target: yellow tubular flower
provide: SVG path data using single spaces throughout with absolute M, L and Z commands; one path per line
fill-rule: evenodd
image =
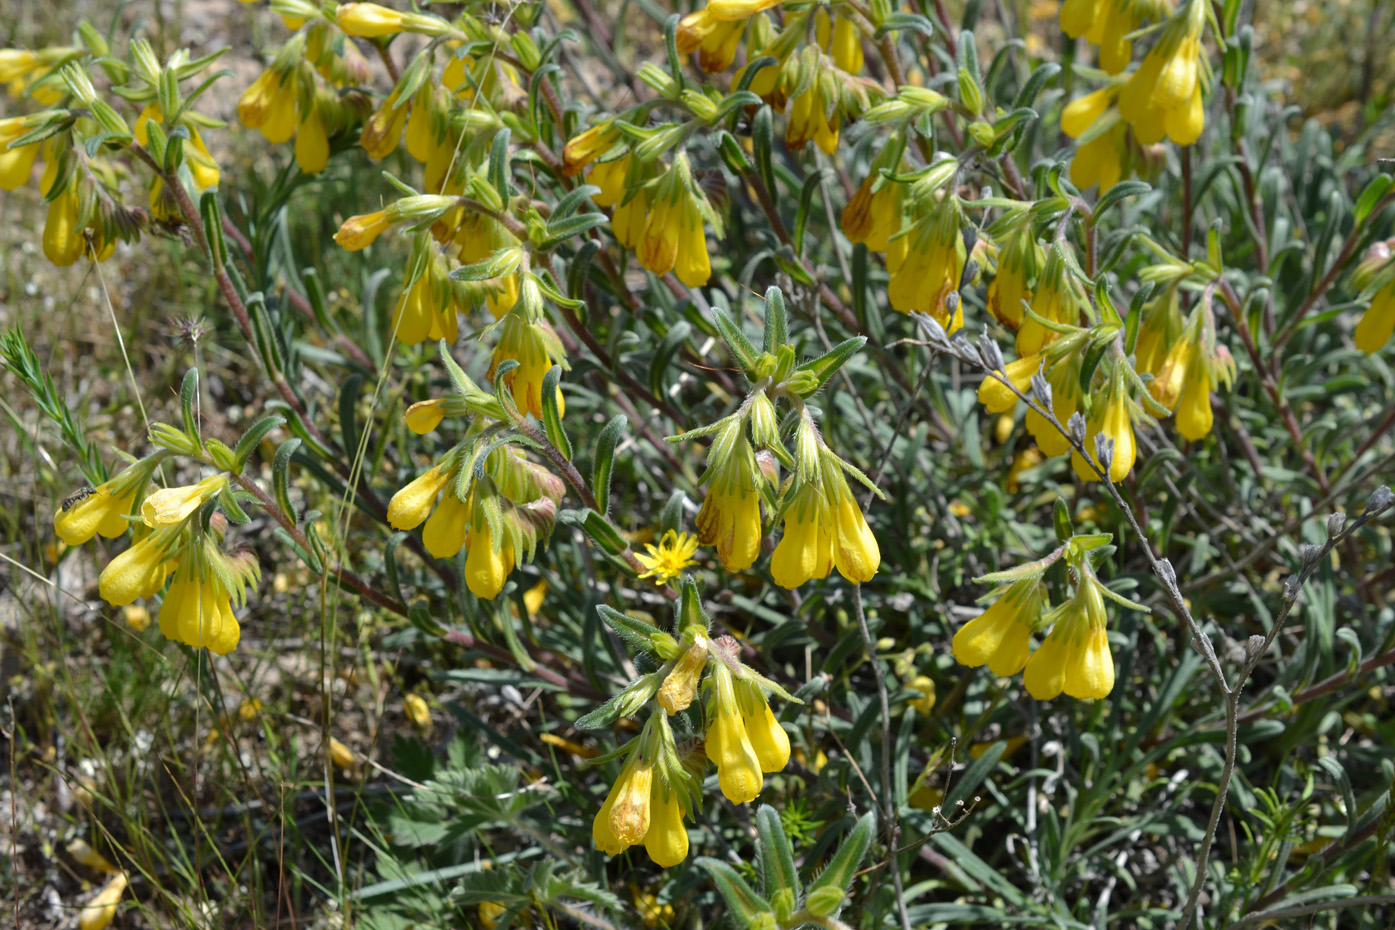
M 763 773 L 773 773 L 782 771 L 788 763 L 790 756 L 789 737 L 772 712 L 765 694 L 754 683 L 743 681 L 735 683 L 741 697 L 742 722 Z
M 646 851 L 653 862 L 663 868 L 670 868 L 679 864 L 688 856 L 689 838 L 683 822 L 683 812 L 676 793 L 662 784 L 662 779 L 655 779 L 651 790 L 650 805 L 650 822 L 644 841 Z
M 123 873 L 117 873 L 102 889 L 98 894 L 79 911 L 78 920 L 78 930 L 106 930 L 114 918 L 121 898 L 128 884 L 127 876 Z
M 1204 124 L 1204 112 L 1201 99 L 1202 69 L 1201 35 L 1205 24 L 1207 5 L 1197 0 L 1189 0 L 1168 25 L 1141 65 L 1126 82 L 1119 95 L 1119 109 L 1124 119 L 1132 125 L 1141 144 L 1150 145 L 1160 141 L 1165 133 L 1176 142 L 1184 145 L 1194 142 Z
M 606 799 L 593 819 L 593 843 L 597 849 L 612 857 L 624 851 L 631 844 L 623 843 L 610 828 L 610 815 L 630 776 L 637 757 L 632 756 L 611 788 Z
M 647 189 L 637 191 L 628 201 L 622 203 L 614 209 L 612 216 L 612 228 L 618 242 L 627 248 L 637 249 L 643 239 L 650 197 Z
M 1115 483 L 1121 482 L 1132 468 L 1136 458 L 1136 442 L 1129 410 L 1129 399 L 1126 391 L 1120 384 L 1110 388 L 1103 404 L 1097 403 L 1088 420 L 1085 447 L 1093 462 L 1095 458 L 1095 436 L 1102 435 L 1114 441 L 1114 456 L 1108 471 L 1110 480 Z M 1077 451 L 1072 451 L 1072 467 L 1077 477 L 1086 482 L 1101 480 L 1094 470 Z
M 445 411 L 445 403 L 443 399 L 438 398 L 412 404 L 406 412 L 405 417 L 408 426 L 416 435 L 425 435 L 435 430 L 444 419 Z
M 390 501 L 387 514 L 389 523 L 395 530 L 411 530 L 427 519 L 437 496 L 452 476 L 437 465 L 427 471 L 394 494 Z
M 935 215 L 920 228 L 904 238 L 910 246 L 904 261 L 892 273 L 887 292 L 893 309 L 906 313 L 917 311 L 929 314 L 951 335 L 963 326 L 963 306 L 961 301 L 951 315 L 946 302 L 950 293 L 957 290 L 962 262 L 957 218 L 953 209 L 942 205 L 937 207 Z
M 304 174 L 315 174 L 321 172 L 327 166 L 330 150 L 328 135 L 324 120 L 313 102 L 310 111 L 304 115 L 296 130 L 294 152 L 297 165 Z
M 1028 661 L 1030 638 L 1043 603 L 1043 595 L 1040 583 L 1035 577 L 1013 583 L 987 610 L 957 630 L 952 642 L 952 654 L 960 664 L 971 668 L 986 665 L 998 677 L 1010 677 L 1021 671 Z
M 828 114 L 829 102 L 825 97 L 822 81 L 816 77 L 813 83 L 802 93 L 795 97 L 791 104 L 785 138 L 787 148 L 793 151 L 800 151 L 812 139 L 824 153 L 831 156 L 837 149 L 841 112 L 834 106 L 831 121 Z
M 1110 0 L 1065 0 L 1060 9 L 1059 20 L 1063 31 L 1074 40 L 1090 31 L 1096 22 L 1101 19 L 1104 12 L 1104 4 Z
M 505 384 L 510 387 L 517 408 L 538 418 L 542 418 L 542 387 L 545 376 L 555 364 L 564 363 L 559 341 L 549 324 L 542 322 L 528 322 L 521 313 L 511 313 L 504 318 L 500 338 L 485 378 L 492 383 L 497 367 L 506 360 L 518 360 L 519 366 L 505 376 Z M 565 412 L 560 386 L 557 390 L 559 412 Z
M 642 266 L 654 274 L 661 276 L 672 270 L 677 258 L 683 219 L 680 204 L 671 201 L 661 200 L 652 205 L 645 223 L 643 238 L 636 252 Z
M 430 711 L 426 701 L 421 697 L 415 694 L 406 694 L 404 698 L 404 711 L 407 717 L 419 728 L 428 729 L 431 725 Z
M 459 499 L 453 491 L 448 489 L 423 526 L 422 541 L 428 552 L 436 558 L 451 558 L 465 545 L 470 527 L 471 511 L 470 503 Z
M 84 544 L 99 534 L 106 538 L 117 538 L 124 534 L 129 525 L 124 516 L 132 509 L 137 488 L 133 487 L 118 497 L 111 482 L 107 482 L 74 503 L 71 499 L 54 514 L 55 532 L 66 545 L 75 546 Z
M 706 636 L 698 635 L 678 659 L 660 686 L 656 698 L 661 707 L 670 715 L 686 710 L 694 700 L 700 677 L 708 659 L 708 641 Z
M 1132 40 L 1127 37 L 1136 26 L 1131 10 L 1132 4 L 1126 0 L 1111 0 L 1106 16 L 1100 43 L 1100 67 L 1110 74 L 1119 74 L 1127 68 L 1132 59 Z
M 923 716 L 927 716 L 932 712 L 936 702 L 936 688 L 933 680 L 924 675 L 918 675 L 904 685 L 909 690 L 919 692 L 922 696 L 908 702 L 911 707 L 915 709 L 917 713 Z
M 1079 408 L 1080 392 L 1078 381 L 1078 360 L 1073 356 L 1058 361 L 1048 368 L 1046 377 L 1052 388 L 1052 412 L 1063 427 Z M 1071 449 L 1069 440 L 1044 417 L 1033 409 L 1029 408 L 1025 418 L 1025 426 L 1044 455 L 1052 457 L 1064 454 Z
M 404 18 L 403 13 L 372 3 L 348 3 L 338 6 L 336 19 L 337 25 L 347 34 L 352 36 L 370 38 L 393 35 L 401 31 Z
M 563 174 L 568 177 L 575 176 L 611 147 L 618 134 L 611 121 L 607 120 L 588 129 L 568 141 L 563 150 Z
M 385 231 L 394 224 L 386 211 L 377 211 L 369 214 L 354 216 L 345 221 L 334 237 L 335 242 L 347 251 L 359 251 L 369 246 Z
M 865 515 L 849 491 L 840 501 L 832 506 L 836 536 L 834 554 L 836 567 L 842 576 L 852 583 L 863 583 L 875 576 L 880 564 L 879 546 L 866 521 Z
M 170 526 L 184 521 L 208 500 L 220 492 L 227 484 L 227 478 L 220 474 L 205 479 L 194 485 L 157 490 L 146 497 L 141 505 L 141 516 L 146 525 L 153 528 Z
M 1098 582 L 1090 575 L 1085 575 L 1076 593 L 1069 601 L 1052 611 L 1043 622 L 1053 624 L 1051 632 L 1027 661 L 1024 674 L 1024 683 L 1030 695 L 1037 700 L 1050 700 L 1063 693 L 1079 699 L 1103 699 L 1112 691 L 1115 678 L 1111 651 L 1108 642 L 1104 605 Z
M 372 159 L 383 159 L 395 149 L 401 137 L 408 114 L 408 108 L 405 102 L 398 104 L 395 93 L 389 95 L 365 122 L 360 135 L 360 145 Z
M 13 149 L 0 148 L 0 190 L 13 191 L 25 184 L 32 175 L 33 167 L 42 146 L 39 142 Z
M 0 49 L 0 83 L 9 83 L 23 78 L 40 67 L 41 63 L 38 55 L 32 51 L 21 49 Z
M 675 272 L 680 281 L 689 287 L 705 286 L 710 278 L 711 269 L 706 237 L 701 213 L 691 199 L 685 197 L 679 204 L 680 222 L 678 248 L 675 260 Z
M 617 782 L 613 800 L 610 804 L 608 823 L 610 832 L 625 848 L 642 842 L 649 830 L 651 819 L 651 796 L 654 779 L 653 765 L 647 760 L 639 756 Z
M 600 192 L 592 197 L 597 206 L 612 207 L 624 196 L 624 184 L 629 162 L 629 155 L 624 157 L 593 165 L 590 170 L 587 179 L 588 183 L 601 188 Z
M 1018 397 L 996 377 L 986 374 L 976 394 L 988 413 L 1001 413 L 1011 410 L 1018 401 Z M 1027 392 L 1033 375 L 1037 373 L 1041 366 L 1041 353 L 1036 353 L 1006 364 L 1004 372 L 1007 378 L 1019 391 Z
M 746 731 L 742 715 L 734 691 L 731 673 L 719 663 L 714 668 L 713 675 L 715 712 L 706 734 L 705 749 L 708 758 L 717 765 L 720 789 L 730 801 L 737 804 L 748 803 L 758 796 L 763 785 L 762 767 Z
M 1080 138 L 1096 121 L 1100 119 L 1113 103 L 1118 94 L 1118 86 L 1111 85 L 1071 101 L 1063 110 L 1061 120 L 1062 131 L 1072 138 Z
M 1368 355 L 1372 355 L 1380 351 L 1395 333 L 1395 279 L 1375 293 L 1369 306 L 1364 312 L 1353 333 L 1354 342 L 1357 348 Z
M 770 566 L 773 579 L 777 585 L 789 589 L 797 588 L 812 578 L 825 578 L 834 566 L 834 526 L 832 516 L 823 495 L 815 485 L 807 484 L 802 487 L 786 510 L 784 517 L 784 532 L 772 555 Z
M 432 325 L 433 313 L 430 303 L 430 282 L 427 275 L 423 275 L 405 292 L 400 296 L 394 314 L 393 326 L 397 339 L 405 345 L 417 345 L 429 338 Z
M 491 600 L 500 593 L 515 562 L 515 554 L 512 543 L 506 538 L 499 541 L 498 548 L 487 521 L 480 518 L 469 534 L 465 573 L 467 587 L 477 598 Z
M 141 539 L 110 561 L 99 577 L 99 590 L 103 599 L 114 606 L 125 606 L 139 598 L 153 596 L 163 585 L 167 575 L 166 552 L 165 545 L 152 534 Z
M 160 610 L 159 623 L 162 634 L 168 639 L 197 648 L 206 647 L 216 654 L 223 655 L 235 650 L 240 638 L 240 627 L 233 613 L 230 596 L 214 578 L 199 580 L 194 566 L 178 571 Z
M 836 66 L 849 74 L 857 74 L 861 72 L 865 62 L 859 31 L 853 20 L 846 16 L 839 16 L 833 28 L 831 49 Z
M 42 239 L 45 256 L 56 266 L 65 267 L 74 264 L 83 254 L 85 243 L 79 225 L 79 201 L 76 187 L 71 187 L 49 203 L 48 212 Z

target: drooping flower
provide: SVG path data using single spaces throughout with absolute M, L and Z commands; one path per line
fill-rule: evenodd
M 711 673 L 712 697 L 705 746 L 706 755 L 718 768 L 719 784 L 724 795 L 735 804 L 749 803 L 758 796 L 763 786 L 763 766 L 746 728 L 745 720 L 731 673 L 721 662 L 716 662 Z
M 917 312 L 927 313 L 936 319 L 949 335 L 963 326 L 963 306 L 957 295 L 964 258 L 960 232 L 961 218 L 957 198 L 948 193 L 933 205 L 927 218 L 903 235 L 908 243 L 904 261 L 892 272 L 887 294 L 894 309 L 904 313 Z M 951 308 L 950 294 L 956 294 Z
M 682 764 L 672 764 L 680 758 L 664 714 L 652 714 L 593 821 L 592 836 L 596 848 L 612 857 L 642 842 L 649 856 L 659 867 L 670 868 L 684 861 L 689 849 L 689 839 L 683 821 L 689 802 L 688 775 Z
M 982 614 L 967 623 L 956 632 L 952 645 L 953 655 L 959 663 L 968 667 L 977 667 L 987 664 L 992 672 L 999 677 L 1010 677 L 1021 671 L 1027 663 L 1030 649 L 1030 639 L 1045 601 L 1044 590 L 1039 577 L 1033 576 L 994 590 L 980 600 L 993 602 Z
M 1043 617 L 1042 627 L 1051 626 L 1051 632 L 1027 661 L 1024 672 L 1024 683 L 1031 696 L 1038 700 L 1050 700 L 1063 693 L 1079 699 L 1103 699 L 1112 691 L 1115 679 L 1113 663 L 1106 628 L 1107 621 L 1099 583 L 1090 570 L 1084 569 L 1076 594 Z
M 647 570 L 638 576 L 642 579 L 653 578 L 656 584 L 663 585 L 672 579 L 680 576 L 685 568 L 697 563 L 693 557 L 699 545 L 698 539 L 695 535 L 687 533 L 680 534 L 670 528 L 663 536 L 658 546 L 651 543 L 645 544 L 646 554 L 636 553 L 636 557 Z
M 1131 470 L 1136 458 L 1136 442 L 1132 422 L 1132 402 L 1128 388 L 1133 382 L 1125 377 L 1124 368 L 1126 362 L 1116 359 L 1112 363 L 1112 373 L 1107 374 L 1104 387 L 1092 399 L 1092 407 L 1087 419 L 1087 431 L 1084 444 L 1091 463 L 1102 464 L 1096 461 L 1096 437 L 1102 436 L 1113 443 L 1113 456 L 1108 471 L 1110 482 L 1120 483 Z M 1082 481 L 1100 481 L 1100 477 L 1078 450 L 1072 450 L 1072 469 Z
M 1370 356 L 1381 350 L 1395 333 L 1395 278 L 1377 291 L 1354 330 L 1353 336 L 1356 347 Z
M 393 495 L 389 503 L 387 516 L 390 527 L 400 530 L 410 530 L 421 524 L 428 516 L 435 504 L 436 498 L 452 476 L 440 466 L 436 465 L 403 487 Z
M 64 501 L 54 516 L 55 532 L 66 545 L 75 546 L 86 543 L 96 535 L 111 539 L 121 537 L 130 526 L 125 516 L 132 512 L 135 497 L 144 486 L 149 473 L 143 469 L 138 481 L 136 474 L 123 474 L 89 491 L 85 491 Z
M 688 709 L 695 697 L 700 676 L 707 663 L 709 652 L 709 641 L 706 633 L 695 630 L 692 634 L 685 634 L 683 650 L 677 658 L 657 691 L 656 700 L 669 715 Z
M 705 196 L 694 182 L 686 155 L 680 155 L 670 169 L 654 186 L 651 192 L 642 237 L 637 246 L 637 253 L 642 266 L 658 276 L 674 271 L 682 282 L 690 287 L 704 286 L 710 278 L 710 265 L 704 221 Z
M 182 560 L 161 606 L 158 619 L 162 634 L 168 639 L 197 648 L 206 647 L 218 655 L 225 655 L 234 650 L 240 640 L 240 626 L 232 611 L 232 595 L 224 588 L 216 573 L 200 578 L 199 557 L 189 557 Z
M 741 419 L 734 417 L 718 432 L 708 453 L 707 492 L 695 522 L 701 544 L 715 546 L 723 566 L 730 572 L 742 571 L 753 564 L 760 548 L 761 539 L 760 486 L 764 479 L 756 463 L 754 453 L 743 431 Z
M 1138 139 L 1144 146 L 1156 143 L 1165 135 L 1178 145 L 1190 145 L 1200 137 L 1205 121 L 1203 100 L 1206 66 L 1201 44 L 1208 6 L 1199 0 L 1186 0 L 1184 6 L 1171 18 L 1141 65 L 1128 79 L 1119 95 L 1119 113 L 1131 124 Z
M 1180 336 L 1169 350 L 1149 388 L 1151 395 L 1163 406 L 1173 409 L 1179 434 L 1194 442 L 1208 435 L 1214 423 L 1210 394 L 1212 389 L 1220 384 L 1229 385 L 1234 375 L 1234 361 L 1226 347 L 1217 344 L 1214 324 L 1208 300 L 1202 300 L 1193 310 Z
M 1045 251 L 1033 234 L 1030 214 L 1025 213 L 1009 229 L 999 250 L 995 275 L 987 290 L 987 302 L 989 309 L 999 321 L 1015 331 L 1021 327 L 1024 316 L 1024 301 L 1030 302 L 1035 281 L 1045 262 Z
M 161 489 L 153 492 L 144 499 L 141 506 L 142 519 L 147 526 L 154 528 L 166 527 L 182 523 L 206 502 L 220 493 L 228 486 L 227 475 L 219 474 L 205 479 L 194 485 Z
M 783 534 L 773 553 L 770 566 L 773 579 L 777 585 L 789 589 L 797 588 L 812 578 L 825 578 L 834 566 L 834 522 L 822 489 L 815 484 L 805 483 L 794 494 L 785 511 Z
M 1059 244 L 1050 248 L 1036 287 L 1029 302 L 1033 316 L 1027 314 L 1016 336 L 1016 349 L 1019 356 L 1026 356 L 1040 351 L 1045 346 L 1059 338 L 1060 334 L 1036 318 L 1057 324 L 1078 325 L 1088 306 L 1081 284 L 1069 270 L 1063 251 L 1064 247 Z
M 168 574 L 170 549 L 176 544 L 176 532 L 166 529 L 149 533 L 136 541 L 126 550 L 111 560 L 99 576 L 99 590 L 103 599 L 113 606 L 124 606 L 140 598 L 151 597 L 163 587 Z
M 499 365 L 507 360 L 516 360 L 520 365 L 504 376 L 505 384 L 511 388 L 515 403 L 519 409 L 541 419 L 543 379 L 555 364 L 567 368 L 566 357 L 560 339 L 550 324 L 544 320 L 529 321 L 523 312 L 509 312 L 500 323 L 500 334 L 486 378 L 492 382 Z M 564 412 L 565 406 L 559 386 L 556 393 L 559 411 Z

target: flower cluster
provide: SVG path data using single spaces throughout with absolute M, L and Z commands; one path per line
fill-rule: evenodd
M 1096 577 L 1094 565 L 1112 552 L 1109 535 L 1072 536 L 1066 543 L 1041 560 L 976 579 L 997 586 L 979 601 L 991 606 L 956 632 L 952 643 L 953 655 L 960 664 L 970 667 L 988 666 L 995 675 L 1006 678 L 1023 671 L 1026 690 L 1036 700 L 1052 700 L 1062 693 L 1078 699 L 1103 699 L 1114 689 L 1115 672 L 1107 634 L 1106 598 L 1133 609 L 1148 609 L 1113 592 Z M 1072 595 L 1052 609 L 1048 602 L 1044 577 L 1056 563 L 1063 562 L 1074 589 Z M 1033 650 L 1032 636 L 1044 631 L 1043 641 Z
M 661 663 L 655 671 L 640 676 L 602 707 L 578 721 L 578 726 L 596 728 L 649 708 L 649 715 L 640 735 L 604 758 L 624 758 L 624 765 L 592 823 L 595 847 L 612 856 L 642 842 L 654 863 L 666 868 L 685 860 L 690 846 L 683 820 L 701 806 L 701 782 L 708 760 L 716 766 L 721 793 L 734 804 L 748 804 L 760 795 L 766 775 L 782 771 L 790 759 L 790 740 L 769 706 L 771 693 L 791 702 L 796 699 L 740 661 L 740 645 L 730 637 L 711 638 L 709 621 L 692 578 L 680 582 L 673 635 L 602 605 L 601 618 L 625 640 Z M 705 724 L 680 745 L 673 727 L 690 730 L 696 719 L 690 710 L 701 706 Z
M 1098 184 L 1101 194 L 1137 169 L 1147 174 L 1159 160 L 1149 149 L 1166 138 L 1183 147 L 1196 142 L 1205 126 L 1204 94 L 1210 81 L 1209 66 L 1200 43 L 1211 9 L 1203 0 L 1184 0 L 1174 12 L 1170 0 L 1066 0 L 1059 11 L 1062 28 L 1072 38 L 1082 37 L 1100 48 L 1099 60 L 1110 81 L 1104 87 L 1069 103 L 1062 116 L 1062 129 L 1080 143 L 1071 168 L 1071 180 L 1082 189 Z M 1133 40 L 1141 26 L 1160 20 L 1155 41 L 1137 69 L 1125 74 L 1133 56 Z
M 229 524 L 224 514 L 211 509 L 221 498 L 224 508 L 239 514 L 226 474 L 216 474 L 190 486 L 148 490 L 152 475 L 165 456 L 160 453 L 134 463 L 113 478 L 94 489 L 86 489 L 65 502 L 54 516 L 55 531 L 65 544 L 76 547 L 98 535 L 114 539 L 133 529 L 133 544 L 110 561 L 99 577 L 100 596 L 115 607 L 158 595 L 172 577 L 159 611 L 159 627 L 165 638 L 197 648 L 206 647 L 221 656 L 237 648 L 241 629 L 232 609 L 245 603 L 247 586 L 256 584 L 261 576 L 255 556 L 249 550 L 224 551 L 222 544 Z
M 509 443 L 508 418 L 497 399 L 476 387 L 454 362 L 443 340 L 440 352 L 457 388 L 451 395 L 419 403 L 407 411 L 408 426 L 422 435 L 436 429 L 447 415 L 473 417 L 465 437 L 422 473 L 395 493 L 388 504 L 387 522 L 397 530 L 410 530 L 422 525 L 422 543 L 432 556 L 446 560 L 465 550 L 464 574 L 467 587 L 477 598 L 497 598 L 513 568 L 532 560 L 539 543 L 551 533 L 563 489 L 561 479 L 526 458 L 523 452 Z
M 763 348 L 759 353 L 730 318 L 717 310 L 719 325 L 731 353 L 752 387 L 737 411 L 712 424 L 669 438 L 672 443 L 707 435 L 713 436 L 701 482 L 708 489 L 696 519 L 699 541 L 714 548 L 727 571 L 745 571 L 757 560 L 763 535 L 762 503 L 775 519 L 784 518 L 784 532 L 771 560 L 772 578 L 782 587 L 795 588 L 814 578 L 824 579 L 834 567 L 848 580 L 856 584 L 872 579 L 880 564 L 879 546 L 847 481 L 849 475 L 875 493 L 880 494 L 862 473 L 828 448 L 806 403 L 861 346 L 865 339 L 851 339 L 819 358 L 797 365 L 794 346 L 788 342 L 784 297 L 777 287 L 766 292 L 766 320 Z M 793 407 L 793 455 L 784 445 L 778 423 L 777 402 Z M 780 462 L 792 465 L 792 474 L 783 483 L 777 479 Z

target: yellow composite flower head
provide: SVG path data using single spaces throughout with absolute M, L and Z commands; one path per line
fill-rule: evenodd
M 680 533 L 670 529 L 661 538 L 658 547 L 651 543 L 645 544 L 646 554 L 636 553 L 636 557 L 647 571 L 637 576 L 642 579 L 653 578 L 656 584 L 663 585 L 669 581 L 680 576 L 687 567 L 696 564 L 694 556 L 699 545 L 696 535 L 688 533 Z
M 158 619 L 162 634 L 168 639 L 197 648 L 206 647 L 218 655 L 226 655 L 235 649 L 240 639 L 240 626 L 232 611 L 231 596 L 214 576 L 199 579 L 195 557 L 183 560 L 161 606 Z
M 985 665 L 998 677 L 1011 677 L 1021 671 L 1027 663 L 1030 650 L 1030 639 L 1045 602 L 1045 592 L 1038 576 L 1031 576 L 991 592 L 985 599 L 994 598 L 993 603 L 980 615 L 967 623 L 956 632 L 952 642 L 952 652 L 957 662 L 968 667 L 979 667 Z
M 1024 672 L 1024 685 L 1035 700 L 1051 700 L 1063 693 L 1078 699 L 1102 699 L 1111 693 L 1115 680 L 1114 667 L 1107 634 L 1105 609 L 1099 583 L 1086 568 L 1083 572 L 1079 587 L 1072 597 L 1043 617 L 1042 626 L 1051 625 L 1051 632 L 1028 660 Z
M 718 768 L 719 784 L 724 795 L 734 804 L 748 803 L 758 796 L 763 786 L 763 766 L 746 728 L 745 717 L 739 704 L 731 672 L 720 661 L 714 664 L 710 679 L 713 689 L 709 727 L 706 733 L 705 750 L 707 756 Z
M 1377 291 L 1354 330 L 1353 336 L 1356 347 L 1369 356 L 1378 352 L 1388 343 L 1395 331 L 1395 278 Z
M 131 513 L 136 495 L 143 483 L 122 489 L 115 481 L 109 481 L 94 489 L 66 499 L 54 516 L 55 532 L 67 546 L 83 545 L 97 535 L 112 539 L 120 537 L 130 526 L 124 515 Z
M 759 486 L 764 479 L 756 464 L 753 452 L 742 430 L 742 422 L 737 418 L 733 418 L 719 433 L 708 452 L 711 481 L 695 522 L 701 544 L 715 546 L 723 566 L 730 572 L 742 571 L 751 566 L 759 552 L 762 536 Z

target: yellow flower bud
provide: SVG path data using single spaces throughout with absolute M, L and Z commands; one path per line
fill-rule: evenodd
M 294 152 L 297 164 L 303 173 L 314 174 L 321 172 L 327 166 L 330 150 L 328 135 L 324 120 L 317 110 L 313 108 L 299 124 L 296 131 Z
M 45 256 L 56 266 L 64 267 L 72 265 L 82 256 L 85 244 L 79 225 L 79 201 L 76 187 L 71 187 L 50 202 L 42 239 Z
M 348 3 L 339 6 L 336 18 L 337 25 L 348 35 L 369 38 L 391 35 L 401 32 L 405 14 L 373 3 Z
M 439 398 L 416 403 L 409 407 L 406 413 L 406 421 L 409 428 L 418 435 L 424 435 L 433 431 L 438 427 L 444 418 L 444 412 L 445 400 Z
M 354 216 L 345 221 L 334 237 L 335 242 L 348 251 L 359 251 L 370 245 L 393 224 L 386 211 L 377 211 L 369 214 Z
M 1017 395 L 993 375 L 985 375 L 978 390 L 978 399 L 989 413 L 1002 413 L 1012 409 L 1018 401 Z M 1025 392 L 1029 390 L 1031 379 L 1041 367 L 1041 353 L 1035 353 L 1007 364 L 1003 373 L 1018 391 Z

